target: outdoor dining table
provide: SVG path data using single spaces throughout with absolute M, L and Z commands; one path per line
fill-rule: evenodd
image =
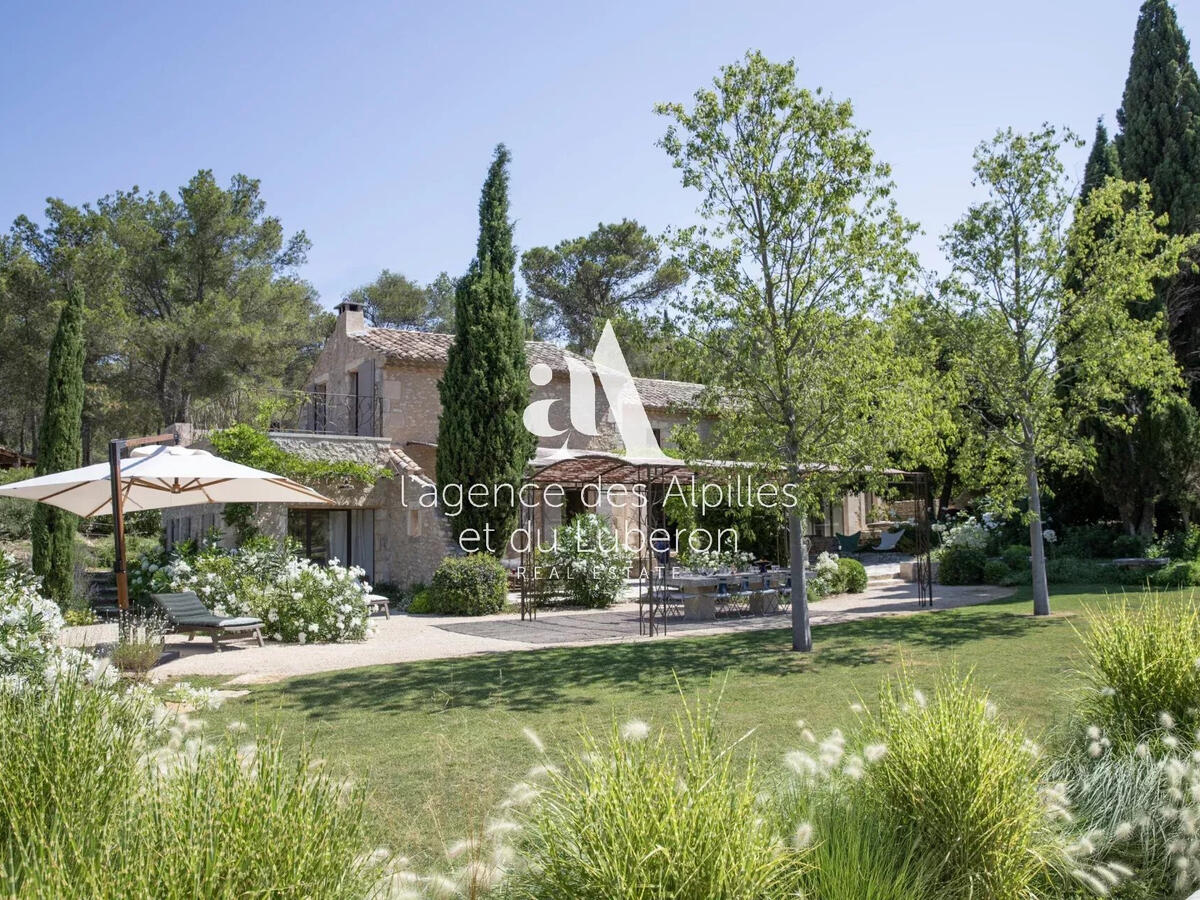
M 671 571 L 663 577 L 663 584 L 683 589 L 684 617 L 689 620 L 716 620 L 716 605 L 715 600 L 723 585 L 739 591 L 743 582 L 748 582 L 751 591 L 769 589 L 786 583 L 791 570 L 772 568 L 764 572 L 757 569 L 740 572 L 705 574 L 682 571 Z M 776 610 L 778 606 L 777 600 L 769 611 L 763 605 L 758 609 L 751 608 L 751 612 L 762 613 Z M 702 591 L 705 587 L 712 590 Z

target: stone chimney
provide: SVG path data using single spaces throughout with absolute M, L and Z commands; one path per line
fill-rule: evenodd
M 337 330 L 343 335 L 364 330 L 366 326 L 362 304 L 351 300 L 345 299 L 334 308 L 338 311 Z

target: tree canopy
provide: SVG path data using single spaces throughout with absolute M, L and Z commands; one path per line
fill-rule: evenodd
M 708 401 L 721 407 L 712 438 L 692 453 L 756 463 L 765 478 L 785 480 L 799 489 L 799 501 L 788 509 L 793 580 L 793 648 L 811 650 L 806 590 L 804 534 L 808 512 L 839 485 L 885 467 L 902 423 L 924 421 L 924 417 L 895 414 L 914 395 L 906 392 L 879 315 L 916 270 L 908 242 L 915 228 L 896 211 L 889 168 L 875 158 L 864 131 L 853 124 L 851 104 L 799 87 L 795 62 L 773 63 L 753 52 L 741 62 L 723 67 L 711 87 L 697 92 L 690 107 L 670 102 L 657 108 L 671 123 L 661 143 L 688 186 L 699 192 L 702 224 L 678 232 L 678 243 L 696 285 L 687 313 L 701 326 L 694 331 L 712 390 Z
M 600 224 L 588 235 L 561 242 L 553 247 L 536 247 L 523 254 L 520 269 L 527 286 L 532 317 L 543 323 L 544 336 L 564 339 L 570 349 L 583 352 L 593 348 L 606 320 L 640 320 L 648 311 L 661 314 L 662 302 L 672 296 L 686 280 L 686 271 L 678 259 L 663 257 L 658 240 L 636 221 L 625 219 L 618 223 Z

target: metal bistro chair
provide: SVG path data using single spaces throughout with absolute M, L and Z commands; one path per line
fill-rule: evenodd
M 639 633 L 646 634 L 649 623 L 649 609 L 652 599 L 657 608 L 655 611 L 665 625 L 668 618 L 683 618 L 685 614 L 685 601 L 690 595 L 686 594 L 679 588 L 663 584 L 656 585 L 652 595 L 643 583 L 643 579 L 639 577 L 638 610 Z
M 779 586 L 776 590 L 778 597 L 778 608 L 779 612 L 790 612 L 792 599 L 792 579 L 790 575 L 786 578 L 785 583 Z
M 770 575 L 764 572 L 761 577 L 761 589 L 751 592 L 751 612 L 760 616 L 766 615 L 769 610 L 773 612 L 778 609 L 778 590 L 771 586 Z
M 724 614 L 732 616 L 744 614 L 750 612 L 750 602 L 754 592 L 750 587 L 749 577 L 741 577 L 739 587 L 735 590 L 730 590 L 727 581 L 720 582 L 714 598 L 714 604 L 718 615 Z

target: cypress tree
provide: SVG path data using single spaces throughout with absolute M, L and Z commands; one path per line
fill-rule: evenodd
M 537 442 L 523 425 L 524 410 L 529 400 L 529 373 L 524 346 L 525 332 L 514 283 L 515 250 L 508 206 L 508 151 L 502 144 L 497 147 L 483 187 L 479 208 L 480 230 L 476 256 L 455 290 L 455 338 L 439 388 L 441 404 L 436 472 L 440 495 L 445 498 L 449 486 L 458 486 L 465 494 L 474 484 L 487 486 L 489 502 L 481 505 L 465 502 L 461 513 L 452 519 L 453 531 L 461 537 L 465 529 L 475 529 L 496 555 L 502 555 L 517 521 L 517 505 L 509 502 L 505 486 L 518 489 Z M 499 493 L 499 502 L 490 502 Z
M 1104 183 L 1106 177 L 1121 178 L 1122 172 L 1115 142 L 1110 141 L 1102 118 L 1097 120 L 1095 136 L 1085 167 L 1084 175 L 1080 191 L 1079 205 L 1085 204 L 1090 194 Z
M 81 425 L 84 394 L 83 374 L 85 345 L 83 328 L 84 306 L 83 289 L 77 284 L 69 290 L 50 349 L 45 408 L 41 426 L 36 474 L 42 475 L 80 466 L 82 451 Z M 74 586 L 74 541 L 78 523 L 76 516 L 58 508 L 40 503 L 35 506 L 32 527 L 33 569 L 42 578 L 45 592 L 64 606 L 70 599 Z
M 1165 0 L 1146 0 L 1141 7 L 1134 39 L 1131 61 L 1118 118 L 1122 130 L 1116 140 L 1123 177 L 1131 181 L 1145 181 L 1151 186 L 1153 210 L 1169 215 L 1168 231 L 1174 235 L 1200 232 L 1200 81 L 1189 57 L 1189 45 L 1179 26 L 1173 7 Z M 1169 342 L 1190 386 L 1190 402 L 1200 408 L 1200 275 L 1196 271 L 1197 253 L 1193 253 L 1178 275 L 1158 287 L 1157 308 L 1166 312 Z
M 1176 235 L 1200 230 L 1200 81 L 1189 57 L 1189 45 L 1180 28 L 1174 10 L 1166 0 L 1146 0 L 1141 9 L 1135 33 L 1131 62 L 1118 119 L 1122 130 L 1116 141 L 1125 179 L 1149 182 L 1155 211 L 1169 214 L 1169 230 Z

